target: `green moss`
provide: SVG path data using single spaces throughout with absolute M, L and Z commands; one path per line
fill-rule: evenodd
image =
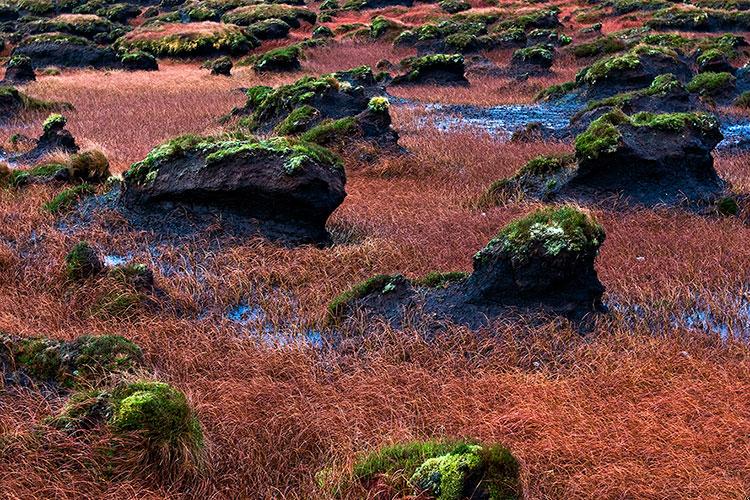
M 527 216 L 507 224 L 489 244 L 474 256 L 475 261 L 481 261 L 499 249 L 508 252 L 515 259 L 525 259 L 529 250 L 533 246 L 542 248 L 547 255 L 554 256 L 562 252 L 575 253 L 598 249 L 605 237 L 604 231 L 594 218 L 572 206 L 565 206 L 558 208 L 547 208 L 538 210 Z
M 49 178 L 55 175 L 60 170 L 66 168 L 66 165 L 55 163 L 51 163 L 47 164 L 43 164 L 30 169 L 14 169 L 10 171 L 6 180 L 8 187 L 19 187 L 28 183 L 33 178 Z
M 404 80 L 409 81 L 416 81 L 426 72 L 436 69 L 443 68 L 464 68 L 464 57 L 460 54 L 435 54 L 418 57 L 413 57 L 402 60 L 401 65 L 410 69 Z
M 131 51 L 139 50 L 147 52 L 157 57 L 192 57 L 220 52 L 232 54 L 240 54 L 261 44 L 254 37 L 250 36 L 237 26 L 216 24 L 214 31 L 192 31 L 186 28 L 184 32 L 176 32 L 168 29 L 168 25 L 158 25 L 141 27 L 116 41 L 115 48 L 120 51 Z
M 705 113 L 666 113 L 658 114 L 645 112 L 641 112 L 630 117 L 630 124 L 637 126 L 643 126 L 668 131 L 679 132 L 689 127 L 705 131 L 718 130 L 719 123 L 715 116 Z
M 279 135 L 291 135 L 299 133 L 307 129 L 314 118 L 319 115 L 319 111 L 314 107 L 307 105 L 302 105 L 293 111 L 282 121 L 275 127 L 274 132 Z
M 132 371 L 143 362 L 143 355 L 139 346 L 120 335 L 104 335 L 98 336 L 84 335 L 75 341 L 75 351 L 77 355 L 74 361 L 76 369 L 76 377 L 82 379 L 89 380 L 112 373 L 123 373 Z
M 12 349 L 15 362 L 23 368 L 30 376 L 43 381 L 53 381 L 59 378 L 62 368 L 62 362 L 59 342 L 50 339 L 40 338 L 26 339 L 19 341 L 14 344 Z
M 376 39 L 382 38 L 389 33 L 398 33 L 404 29 L 402 25 L 382 16 L 376 16 L 371 22 L 369 30 L 369 34 L 371 38 Z
M 206 164 L 215 164 L 242 153 L 267 153 L 285 156 L 283 169 L 289 176 L 312 161 L 324 167 L 337 170 L 344 168 L 342 160 L 330 151 L 317 145 L 280 137 L 274 137 L 263 140 L 252 138 L 231 139 L 219 137 L 205 137 L 186 135 L 171 140 L 153 149 L 143 160 L 132 165 L 125 175 L 126 181 L 144 185 L 155 181 L 158 176 L 158 168 L 162 163 L 191 154 L 204 157 Z
M 690 92 L 697 93 L 703 96 L 715 96 L 730 90 L 734 87 L 735 81 L 735 77 L 729 73 L 723 72 L 720 73 L 708 72 L 696 74 L 686 87 Z
M 300 19 L 314 25 L 317 19 L 316 15 L 313 11 L 303 8 L 299 8 L 281 4 L 259 4 L 248 6 L 240 7 L 225 14 L 222 18 L 222 22 L 244 26 L 249 26 L 263 20 L 272 19 L 280 19 L 293 27 L 298 26 Z
M 199 422 L 192 411 L 184 394 L 166 383 L 149 381 L 141 381 L 118 387 L 112 392 L 113 411 L 110 425 L 116 434 L 136 433 L 147 439 L 153 448 L 186 446 L 196 451 L 203 447 L 203 433 Z
M 307 131 L 300 136 L 301 140 L 311 143 L 320 144 L 329 144 L 333 142 L 341 141 L 350 138 L 351 134 L 357 130 L 357 121 L 355 117 L 351 116 L 335 120 L 325 120 L 316 126 Z
M 362 298 L 373 293 L 388 293 L 393 287 L 396 280 L 400 278 L 400 275 L 391 275 L 379 274 L 361 282 L 344 292 L 335 297 L 328 305 L 328 320 L 335 322 L 341 319 L 349 305 L 354 301 Z
M 451 284 L 462 281 L 468 277 L 468 273 L 462 272 L 431 272 L 426 275 L 413 281 L 414 285 L 430 288 L 443 288 Z
M 418 441 L 388 446 L 360 458 L 355 464 L 353 470 L 353 479 L 361 484 L 371 484 L 376 480 L 385 484 L 401 497 L 415 493 L 426 494 L 437 500 L 462 500 L 469 490 L 486 492 L 488 500 L 509 500 L 521 498 L 520 486 L 518 482 L 519 467 L 517 462 L 507 449 L 498 444 L 483 445 L 465 441 Z
M 282 47 L 270 50 L 254 57 L 254 61 L 253 68 L 258 71 L 262 71 L 270 69 L 281 68 L 294 68 L 299 66 L 299 59 L 302 54 L 300 47 L 296 45 L 289 45 L 291 46 Z
M 588 101 L 586 107 L 576 115 L 574 119 L 580 116 L 585 112 L 602 107 L 622 107 L 630 101 L 638 97 L 653 96 L 664 96 L 669 93 L 684 88 L 681 82 L 672 74 L 664 74 L 656 77 L 648 88 L 639 90 L 621 93 L 604 99 Z
M 452 14 L 469 10 L 471 9 L 471 4 L 464 0 L 441 0 L 438 5 L 446 12 Z
M 575 81 L 571 81 L 560 84 L 556 84 L 546 88 L 536 94 L 535 99 L 537 101 L 552 100 L 560 98 L 576 89 L 577 85 Z
M 513 59 L 519 60 L 525 62 L 539 60 L 544 60 L 551 63 L 554 57 L 553 50 L 549 45 L 539 44 L 534 46 L 517 49 L 513 54 Z
M 148 53 L 141 50 L 135 50 L 122 55 L 121 62 L 126 65 L 137 65 L 135 64 L 141 65 L 147 62 L 152 63 L 152 64 L 156 63 L 156 58 L 152 55 Z
M 90 41 L 83 37 L 61 33 L 41 33 L 43 34 L 32 35 L 25 38 L 19 42 L 19 46 L 27 46 L 33 44 L 55 44 L 78 45 L 82 46 L 93 45 Z
M 459 449 L 447 454 L 427 459 L 414 473 L 411 480 L 418 491 L 428 493 L 437 500 L 461 500 L 465 489 L 467 477 L 478 474 L 481 466 L 481 460 L 478 454 L 481 447 L 477 445 L 468 445 Z
M 547 24 L 546 20 L 549 18 L 556 19 L 560 11 L 558 7 L 552 7 L 550 8 L 542 9 L 522 14 L 501 22 L 498 25 L 499 28 L 505 29 L 513 27 L 521 28 L 525 30 L 528 30 L 532 28 L 540 28 Z
M 621 114 L 609 113 L 593 121 L 589 126 L 586 131 L 576 137 L 575 144 L 576 157 L 580 159 L 596 159 L 603 154 L 614 152 L 620 143 L 621 135 L 616 126 Z
M 574 56 L 580 58 L 591 57 L 620 52 L 625 50 L 630 46 L 625 40 L 612 36 L 602 36 L 592 41 L 578 44 L 572 47 L 571 48 Z
M 79 200 L 86 196 L 94 193 L 94 190 L 87 182 L 79 185 L 66 189 L 61 192 L 43 206 L 44 210 L 52 214 L 60 214 L 73 208 Z
M 45 120 L 43 124 L 43 132 L 47 133 L 64 128 L 67 123 L 67 119 L 63 116 L 59 114 L 50 114 Z
M 594 84 L 601 80 L 609 78 L 613 72 L 619 72 L 638 68 L 641 64 L 638 55 L 631 53 L 606 58 L 596 62 L 583 71 L 582 76 L 583 81 L 590 84 Z
M 83 241 L 76 244 L 67 255 L 65 259 L 66 267 L 66 276 L 73 281 L 80 281 L 98 274 L 102 269 L 97 252 L 92 248 L 88 242 Z
M 542 155 L 534 158 L 529 161 L 517 172 L 516 176 L 530 175 L 539 176 L 544 176 L 554 174 L 567 167 L 575 161 L 573 155 L 560 155 L 556 156 Z

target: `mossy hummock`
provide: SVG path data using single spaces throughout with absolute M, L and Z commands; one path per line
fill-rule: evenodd
M 507 448 L 497 443 L 481 443 L 464 440 L 416 441 L 390 445 L 360 457 L 354 465 L 351 477 L 338 486 L 345 492 L 354 485 L 385 485 L 395 494 L 400 496 L 417 495 L 442 500 L 460 500 L 471 497 L 485 498 L 489 500 L 505 500 L 520 499 L 522 495 L 519 479 L 519 464 Z M 336 487 L 327 483 L 328 488 Z

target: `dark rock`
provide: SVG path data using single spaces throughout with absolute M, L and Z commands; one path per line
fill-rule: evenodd
M 31 60 L 30 58 L 23 56 L 14 56 L 8 61 L 4 78 L 4 82 L 15 84 L 21 84 L 36 80 Z
M 263 40 L 282 39 L 287 37 L 291 28 L 287 23 L 280 19 L 267 19 L 253 24 L 248 27 L 248 31 L 259 40 Z
M 14 163 L 29 164 L 33 164 L 37 162 L 44 156 L 52 152 L 71 153 L 77 153 L 79 148 L 70 132 L 64 128 L 67 121 L 64 117 L 58 114 L 53 114 L 48 117 L 44 124 L 42 136 L 37 141 L 36 146 L 30 151 L 10 158 Z
M 575 160 L 540 157 L 530 162 L 513 177 L 496 183 L 485 196 L 489 199 L 507 192 L 520 191 L 531 197 L 546 200 L 574 200 L 581 203 L 621 203 L 639 206 L 681 206 L 702 211 L 709 208 L 727 192 L 728 186 L 717 174 L 713 166 L 712 151 L 723 138 L 716 117 L 702 113 L 681 113 L 663 114 L 641 113 L 628 116 L 617 110 L 603 115 L 591 123 L 587 130 L 577 136 Z
M 131 71 L 156 71 L 159 69 L 157 59 L 152 55 L 146 52 L 137 50 L 127 53 L 122 57 L 121 61 L 125 69 Z
M 216 59 L 209 63 L 211 75 L 231 76 L 231 72 L 233 65 L 232 60 L 228 57 L 224 56 Z
M 725 54 L 719 51 L 710 51 L 698 57 L 698 73 L 710 72 L 717 73 L 727 72 L 735 75 L 737 68 L 733 67 Z
M 103 263 L 97 251 L 86 242 L 80 242 L 73 247 L 66 257 L 66 274 L 68 278 L 74 281 L 81 281 L 98 276 L 104 269 Z
M 395 77 L 392 83 L 394 85 L 419 84 L 446 85 L 468 85 L 468 81 L 465 76 L 465 68 L 464 57 L 459 54 L 436 54 L 427 56 L 407 58 L 401 62 L 401 66 L 405 68 L 405 72 Z
M 584 94 L 587 99 L 598 99 L 629 91 L 645 88 L 651 84 L 658 75 L 673 74 L 680 82 L 687 82 L 692 76 L 692 72 L 687 62 L 678 56 L 656 48 L 646 48 L 639 51 L 632 51 L 621 55 L 617 55 L 602 59 L 580 72 L 576 79 L 579 86 L 584 89 Z
M 12 52 L 12 56 L 22 55 L 31 58 L 34 68 L 50 66 L 67 67 L 90 67 L 98 69 L 107 68 L 117 68 L 122 65 L 114 50 L 108 47 L 100 47 L 83 38 L 70 35 L 50 34 L 31 36 L 20 43 Z
M 340 160 L 326 149 L 301 142 L 294 142 L 283 138 L 234 140 L 192 136 L 183 136 L 157 147 L 143 160 L 133 165 L 125 175 L 120 199 L 127 208 L 135 210 L 147 210 L 158 213 L 177 207 L 197 212 L 210 211 L 235 215 L 271 228 L 278 233 L 288 233 L 300 241 L 327 242 L 325 223 L 328 217 L 342 202 L 345 196 L 345 174 Z
M 332 301 L 329 310 L 330 319 L 338 322 L 360 310 L 367 315 L 381 316 L 398 326 L 406 313 L 420 309 L 425 318 L 433 318 L 438 326 L 447 321 L 476 327 L 500 317 L 510 317 L 519 313 L 545 314 L 566 317 L 577 322 L 590 314 L 606 311 L 601 301 L 604 290 L 594 267 L 594 262 L 604 238 L 604 231 L 591 217 L 573 207 L 563 207 L 556 209 L 543 209 L 509 224 L 483 249 L 474 256 L 474 271 L 467 277 L 453 272 L 444 279 L 411 281 L 400 275 L 391 276 L 381 275 L 361 283 Z

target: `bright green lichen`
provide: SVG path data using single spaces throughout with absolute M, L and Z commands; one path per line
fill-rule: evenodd
M 709 72 L 704 72 L 696 75 L 686 86 L 688 91 L 699 94 L 703 96 L 714 96 L 732 89 L 735 83 L 735 77 L 729 73 L 723 72 L 719 73 Z
M 513 59 L 514 59 L 526 62 L 533 61 L 540 61 L 542 60 L 551 63 L 554 57 L 554 52 L 550 46 L 542 44 L 532 46 L 516 50 L 513 54 Z
M 47 133 L 64 128 L 68 120 L 63 116 L 59 114 L 50 114 L 46 119 L 43 124 L 43 132 Z
M 498 249 L 509 253 L 513 259 L 525 259 L 531 247 L 539 247 L 549 256 L 556 256 L 562 252 L 575 253 L 598 250 L 605 237 L 604 230 L 593 217 L 571 206 L 564 206 L 559 208 L 547 208 L 538 210 L 527 216 L 513 221 L 504 227 L 492 241 L 475 255 L 475 261 L 482 261 Z
M 135 432 L 148 440 L 153 447 L 170 447 L 185 446 L 197 452 L 203 447 L 203 435 L 200 424 L 189 405 L 184 394 L 166 383 L 149 381 L 140 381 L 116 388 L 112 393 L 113 414 L 110 423 L 114 431 L 119 434 Z
M 630 124 L 637 126 L 642 126 L 664 130 L 678 132 L 690 127 L 704 131 L 718 130 L 719 126 L 717 118 L 713 115 L 705 113 L 666 113 L 658 114 L 646 112 L 640 112 L 630 117 Z
M 298 45 L 289 45 L 291 46 L 281 47 L 267 51 L 254 58 L 253 68 L 258 71 L 262 71 L 274 69 L 293 69 L 299 67 L 299 59 L 303 52 Z
M 426 494 L 437 500 L 460 500 L 474 494 L 489 500 L 512 500 L 521 498 L 520 485 L 518 481 L 519 469 L 518 463 L 506 448 L 498 444 L 482 444 L 464 441 L 416 441 L 387 446 L 360 458 L 354 465 L 352 479 L 359 484 L 371 484 L 376 481 L 387 486 L 398 497 Z
M 616 125 L 622 119 L 621 114 L 613 113 L 609 113 L 593 121 L 585 131 L 577 136 L 575 140 L 576 158 L 589 160 L 596 159 L 603 154 L 615 152 L 620 143 L 621 135 Z
M 309 105 L 305 104 L 297 108 L 293 111 L 275 127 L 274 132 L 279 135 L 293 135 L 301 132 L 308 128 L 313 119 L 320 114 L 317 109 Z

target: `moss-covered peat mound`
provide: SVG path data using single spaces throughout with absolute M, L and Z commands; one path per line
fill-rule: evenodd
M 603 229 L 591 216 L 571 206 L 539 210 L 504 227 L 473 259 L 473 271 L 469 276 L 458 273 L 434 274 L 419 280 L 410 280 L 400 275 L 381 275 L 373 277 L 338 296 L 329 304 L 329 318 L 333 321 L 340 321 L 360 311 L 368 315 L 383 317 L 395 324 L 400 324 L 407 311 L 422 309 L 425 316 L 476 327 L 496 318 L 524 312 L 563 316 L 578 322 L 589 314 L 605 311 L 601 300 L 604 289 L 597 276 L 594 262 L 605 237 Z
M 169 208 L 188 209 L 196 213 L 207 212 L 238 217 L 250 223 L 256 223 L 275 233 L 303 241 L 318 242 L 327 240 L 325 225 L 327 218 L 345 199 L 345 174 L 341 160 L 327 149 L 302 141 L 278 137 L 260 140 L 250 137 L 216 137 L 182 136 L 156 147 L 143 160 L 132 165 L 124 176 L 120 199 L 127 208 L 160 213 Z
M 667 113 L 657 114 L 642 112 L 629 116 L 616 109 L 595 119 L 585 131 L 577 136 L 575 142 L 575 156 L 551 157 L 540 157 L 531 161 L 512 177 L 496 182 L 483 197 L 482 204 L 498 202 L 517 192 L 542 200 L 574 200 L 582 203 L 605 204 L 609 203 L 633 206 L 680 206 L 699 211 L 710 210 L 729 193 L 729 185 L 719 177 L 714 167 L 712 151 L 723 138 L 718 121 L 713 115 L 702 113 Z

